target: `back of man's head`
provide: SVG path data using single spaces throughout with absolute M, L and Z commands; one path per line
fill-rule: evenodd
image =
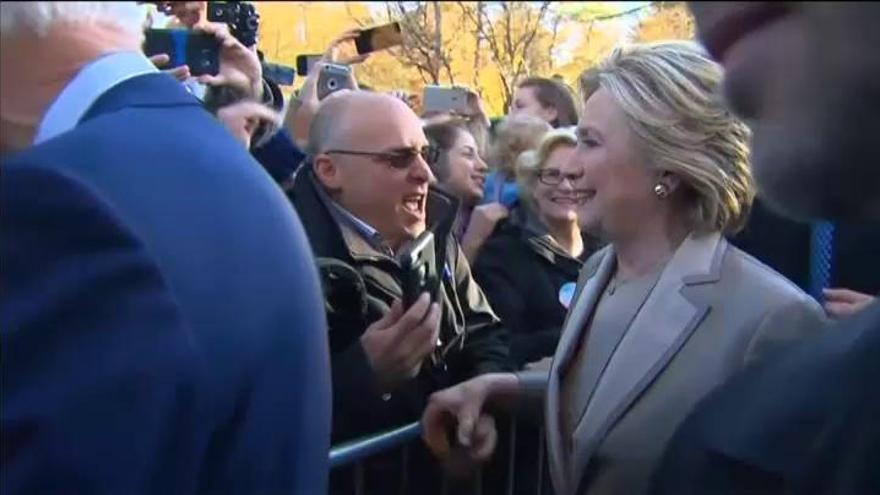
M 107 54 L 126 51 L 141 51 L 146 10 L 134 2 L 4 2 L 0 3 L 0 103 L 0 150 L 10 151 L 23 149 L 31 145 L 36 129 L 52 102 L 83 67 Z
M 112 24 L 136 34 L 143 31 L 146 16 L 144 8 L 133 2 L 5 2 L 0 2 L 0 36 L 9 37 L 27 31 L 44 37 L 53 25 L 60 24 L 68 25 L 101 23 Z

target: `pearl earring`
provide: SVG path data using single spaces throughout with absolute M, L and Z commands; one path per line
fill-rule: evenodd
M 662 200 L 668 197 L 669 193 L 669 187 L 662 183 L 658 183 L 654 186 L 653 190 L 655 194 L 658 198 Z

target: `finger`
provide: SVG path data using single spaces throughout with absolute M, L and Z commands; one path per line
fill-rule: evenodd
M 497 441 L 497 430 L 495 426 L 495 422 L 493 416 L 482 414 L 476 424 L 474 432 L 474 444 L 472 448 L 471 454 L 474 459 L 481 462 L 489 459 L 494 451 Z
M 375 323 L 376 327 L 384 329 L 393 325 L 400 319 L 403 313 L 402 304 L 401 300 L 395 300 L 392 304 L 388 312 L 384 315 Z
M 472 409 L 465 404 L 459 412 L 458 417 L 457 439 L 460 444 L 465 447 L 470 447 L 472 443 L 472 437 L 475 424 L 475 414 Z
M 430 303 L 430 296 L 426 293 L 422 293 L 416 301 L 403 315 L 397 323 L 397 325 L 402 331 L 400 337 L 402 338 L 411 333 L 410 331 L 422 322 L 429 309 Z
M 187 65 L 183 65 L 176 68 L 168 70 L 165 72 L 174 77 L 179 81 L 183 81 L 189 78 L 191 75 L 189 67 Z
M 831 298 L 829 299 L 858 304 L 862 304 L 867 303 L 873 300 L 875 296 L 848 289 L 825 289 L 826 299 Z
M 362 31 L 361 28 L 352 28 L 345 31 L 339 36 L 331 42 L 331 46 L 337 44 L 350 40 L 352 40 L 358 37 Z
M 367 53 L 368 54 L 364 54 L 353 56 L 348 58 L 343 61 L 339 62 L 346 65 L 354 65 L 362 63 L 369 58 L 371 54 Z
M 427 344 L 427 350 L 426 354 L 432 352 L 439 337 L 440 331 L 442 312 L 438 303 L 433 303 L 429 312 L 423 324 L 431 331 L 429 340 Z
M 201 31 L 206 33 L 224 36 L 228 35 L 231 36 L 229 27 L 226 23 L 222 23 L 205 21 L 199 24 L 192 29 L 196 31 Z
M 450 447 L 446 433 L 449 422 L 449 413 L 445 406 L 437 399 L 437 393 L 431 399 L 423 414 L 422 419 L 423 430 L 422 435 L 423 440 L 434 455 L 442 459 L 448 456 L 450 452 Z
M 432 303 L 428 313 L 421 323 L 415 328 L 406 333 L 403 339 L 397 344 L 402 353 L 405 357 L 406 367 L 418 367 L 430 353 L 435 349 L 440 330 L 441 313 L 440 306 L 436 303 Z
M 227 112 L 241 115 L 247 119 L 252 119 L 256 121 L 275 121 L 279 120 L 279 114 L 273 109 L 263 104 L 252 101 L 242 101 L 228 106 L 224 108 Z
M 160 68 L 166 65 L 170 62 L 170 56 L 164 53 L 160 53 L 149 57 L 149 59 L 156 67 Z
M 836 317 L 842 317 L 847 316 L 853 313 L 853 306 L 846 302 L 825 302 L 824 307 L 825 311 L 829 314 Z
M 221 86 L 227 83 L 227 79 L 221 75 L 216 75 L 204 74 L 197 77 L 197 81 L 200 83 L 213 86 Z
M 857 296 L 859 294 L 854 291 L 848 289 L 840 288 L 827 288 L 822 290 L 826 300 L 830 299 L 833 300 L 852 300 L 853 296 Z

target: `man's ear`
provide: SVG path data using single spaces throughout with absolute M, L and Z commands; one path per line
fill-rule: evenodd
M 329 191 L 337 191 L 341 189 L 342 183 L 342 179 L 339 167 L 335 164 L 330 156 L 326 154 L 318 154 L 313 161 L 314 173 L 322 185 Z

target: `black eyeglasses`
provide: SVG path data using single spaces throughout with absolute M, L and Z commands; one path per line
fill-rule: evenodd
M 418 155 L 429 165 L 435 164 L 439 157 L 440 150 L 432 146 L 425 146 L 420 148 L 407 148 L 383 152 L 375 152 L 344 150 L 333 150 L 325 151 L 326 154 L 341 154 L 359 156 L 370 156 L 387 163 L 391 167 L 397 169 L 405 169 L 412 165 Z
M 566 178 L 573 187 L 576 181 L 583 177 L 583 172 L 575 174 L 562 174 L 561 171 L 554 169 L 544 169 L 537 172 L 537 176 L 540 182 L 546 185 L 553 186 L 560 185 Z

